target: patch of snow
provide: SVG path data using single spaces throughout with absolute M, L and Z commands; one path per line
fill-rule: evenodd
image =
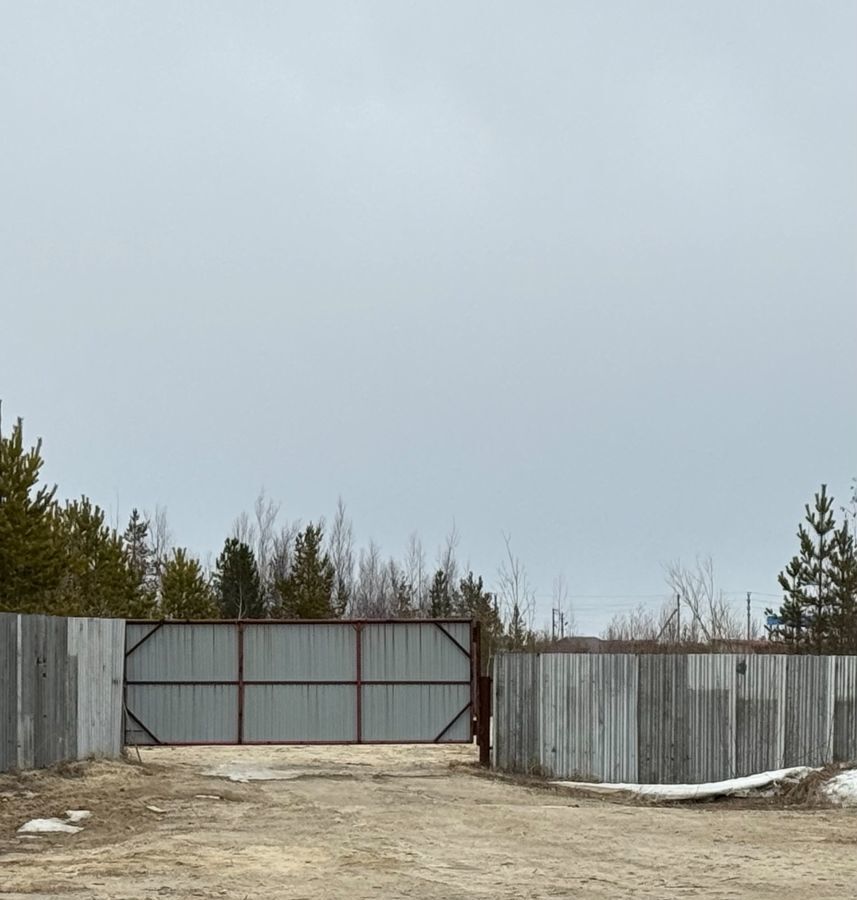
M 237 762 L 223 764 L 215 768 L 202 772 L 201 775 L 225 778 L 233 782 L 242 783 L 253 781 L 292 780 L 299 777 L 301 773 L 293 771 L 277 770 L 262 766 L 243 765 Z
M 850 769 L 836 775 L 825 784 L 823 792 L 827 798 L 841 806 L 853 807 L 857 805 L 857 769 Z
M 750 791 L 768 787 L 783 781 L 794 782 L 799 781 L 811 773 L 819 770 L 804 766 L 776 770 L 718 782 L 694 784 L 667 784 L 599 783 L 561 781 L 551 782 L 556 785 L 594 793 L 610 794 L 615 793 L 629 793 L 652 800 L 690 800 L 711 798 L 717 796 L 745 794 Z
M 205 799 L 219 801 L 222 799 L 219 795 L 207 794 L 197 794 L 193 796 L 196 799 Z
M 85 820 L 91 818 L 91 812 L 88 810 L 67 810 L 66 815 L 67 821 L 71 823 L 77 823 Z
M 146 809 L 153 812 L 158 813 L 165 813 L 166 811 L 158 806 L 152 805 L 146 805 Z
M 57 818 L 49 818 L 47 819 L 34 819 L 24 823 L 18 830 L 19 834 L 67 833 L 72 834 L 80 832 L 83 828 L 69 824 Z

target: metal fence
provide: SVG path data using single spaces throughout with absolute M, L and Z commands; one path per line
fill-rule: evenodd
M 220 744 L 469 742 L 473 735 L 475 675 L 478 663 L 478 642 L 473 622 L 463 620 L 315 621 L 248 620 L 197 622 L 128 622 L 126 636 L 126 743 L 131 744 Z
M 493 765 L 502 770 L 539 773 L 559 778 L 640 783 L 695 783 L 719 780 L 795 765 L 820 765 L 857 760 L 857 657 L 758 655 L 613 655 L 549 653 L 500 655 L 494 662 L 494 728 Z
M 122 749 L 122 683 L 125 623 L 121 620 L 66 618 L 32 615 L 0 614 L 0 771 L 43 767 L 61 761 L 97 756 L 117 757 Z

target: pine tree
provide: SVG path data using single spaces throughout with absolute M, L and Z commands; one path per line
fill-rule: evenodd
M 403 576 L 397 576 L 392 584 L 393 592 L 393 604 L 392 614 L 394 618 L 405 619 L 414 617 L 415 607 L 415 598 L 413 588 Z
M 504 643 L 507 649 L 513 651 L 520 651 L 525 650 L 531 640 L 532 636 L 526 624 L 526 621 L 518 603 L 514 602 L 512 608 Z
M 456 600 L 447 573 L 440 567 L 435 573 L 429 591 L 429 614 L 431 618 L 446 618 L 452 616 L 455 609 Z
M 38 484 L 43 461 L 41 455 L 41 439 L 28 450 L 23 449 L 23 421 L 19 419 L 8 438 L 0 434 L 0 611 L 33 612 L 46 612 L 58 585 L 62 569 L 61 553 L 55 526 L 56 509 L 54 497 L 56 488 Z
M 776 614 L 770 607 L 765 611 L 768 618 L 775 618 L 777 624 L 768 628 L 770 640 L 785 643 L 792 651 L 799 652 L 806 647 L 808 639 L 808 628 L 809 620 L 805 611 L 807 600 L 803 587 L 801 560 L 797 557 L 793 557 L 784 570 L 778 577 L 779 583 L 784 592 L 783 602 Z
M 160 612 L 164 618 L 177 619 L 195 619 L 216 617 L 217 608 L 212 590 L 205 576 L 198 560 L 190 556 L 183 547 L 174 550 L 164 563 L 160 585 L 160 593 L 161 597 Z
M 154 562 L 149 531 L 149 522 L 134 507 L 122 538 L 125 549 L 128 556 L 130 567 L 136 581 L 141 603 L 153 607 L 157 596 L 158 578 Z
M 216 562 L 214 581 L 218 606 L 223 617 L 236 619 L 264 617 L 265 611 L 260 578 L 254 553 L 248 545 L 235 538 L 230 538 L 225 541 L 224 547 Z
M 335 618 L 341 614 L 336 605 L 336 573 L 328 553 L 323 550 L 323 531 L 321 526 L 310 523 L 303 532 L 297 535 L 295 542 L 294 559 L 289 574 L 275 585 L 280 599 L 277 613 L 284 618 L 317 619 Z
M 837 652 L 853 654 L 857 651 L 857 551 L 847 518 L 840 528 L 835 530 L 830 573 L 835 643 Z
M 145 617 L 151 613 L 151 597 L 140 593 L 138 580 L 122 538 L 106 524 L 104 511 L 85 497 L 68 503 L 60 510 L 57 520 L 63 547 L 63 572 L 56 598 L 56 612 L 67 615 L 129 617 Z
M 836 612 L 833 576 L 833 558 L 836 542 L 833 512 L 833 499 L 827 495 L 826 485 L 822 485 L 820 492 L 815 494 L 813 507 L 805 505 L 805 521 L 808 527 L 802 523 L 798 529 L 799 551 L 779 576 L 779 582 L 785 593 L 784 600 L 778 614 L 779 624 L 772 629 L 771 636 L 791 644 L 797 649 L 807 649 L 818 654 L 835 649 Z
M 460 581 L 458 596 L 458 611 L 462 616 L 474 619 L 479 623 L 482 641 L 482 656 L 483 664 L 487 672 L 491 672 L 491 660 L 502 642 L 504 628 L 496 601 L 491 594 L 485 591 L 482 576 L 476 578 L 471 570 L 466 577 Z

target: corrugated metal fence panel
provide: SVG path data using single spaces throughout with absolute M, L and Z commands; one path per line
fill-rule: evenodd
M 843 656 L 836 659 L 834 711 L 834 735 L 833 760 L 839 762 L 857 762 L 857 656 Z
M 786 679 L 787 656 L 767 655 L 736 656 L 736 776 L 741 776 L 779 769 L 785 767 Z
M 71 620 L 59 617 L 5 614 L 0 617 L 0 770 L 44 767 L 60 761 L 81 758 L 94 754 L 114 756 L 120 753 L 121 675 L 124 652 L 123 623 L 97 620 Z
M 357 636 L 355 626 L 348 624 L 309 624 L 291 627 L 282 625 L 245 623 L 244 628 L 244 680 L 348 681 L 355 680 Z
M 19 764 L 20 768 L 38 768 L 50 765 L 60 760 L 77 758 L 77 664 L 68 655 L 68 619 L 43 616 L 21 616 L 21 641 L 22 679 L 20 696 L 19 719 L 21 734 Z
M 784 765 L 822 765 L 832 759 L 833 745 L 834 682 L 835 658 L 822 656 L 789 656 L 786 665 L 786 716 Z
M 18 632 L 18 616 L 13 614 L 0 613 L 0 772 L 17 767 L 18 669 L 18 654 L 17 650 Z
M 71 658 L 77 661 L 78 757 L 97 756 L 117 757 L 121 752 L 123 740 L 122 728 L 123 678 L 125 635 L 125 621 L 117 619 L 72 618 L 68 620 L 68 651 Z
M 836 760 L 857 760 L 857 657 L 821 657 L 718 655 L 645 655 L 631 657 L 578 654 L 502 654 L 495 659 L 495 728 L 494 765 L 512 771 L 533 771 L 536 757 L 546 773 L 566 778 L 593 777 L 601 780 L 670 783 L 711 781 L 794 765 L 821 765 Z M 534 718 L 534 709 L 540 710 L 540 722 Z
M 127 639 L 129 650 L 141 641 L 128 655 L 126 663 L 126 676 L 129 681 L 179 681 L 184 682 L 237 680 L 238 660 L 237 626 L 231 623 L 217 624 L 195 623 L 191 626 L 175 623 L 158 625 L 129 623 L 127 627 Z
M 246 685 L 244 689 L 244 725 L 243 738 L 244 742 L 281 743 L 355 742 L 356 736 L 356 688 L 349 685 L 327 685 L 302 684 L 298 685 Z
M 536 654 L 499 654 L 494 659 L 493 709 L 494 721 L 494 742 L 492 750 L 492 761 L 497 768 L 515 772 L 529 772 L 538 771 L 543 763 L 540 745 L 540 720 L 539 711 L 540 661 Z
M 636 781 L 638 773 L 638 727 L 637 716 L 638 694 L 638 671 L 635 657 L 631 655 L 598 655 L 596 659 L 597 670 L 592 683 L 591 704 L 598 704 L 598 685 L 606 685 L 607 695 L 604 699 L 604 714 L 599 726 L 596 754 L 601 770 L 607 773 L 608 780 L 624 782 Z
M 642 783 L 680 783 L 689 781 L 689 734 L 687 681 L 688 656 L 682 655 L 667 655 L 653 654 L 637 656 L 638 682 L 637 723 L 638 731 L 638 779 Z
M 541 656 L 540 711 L 541 737 L 541 765 L 546 773 L 565 778 L 587 779 L 597 772 L 614 781 L 634 781 L 637 775 L 637 670 L 635 657 L 626 655 L 590 655 L 546 654 Z
M 689 779 L 691 783 L 707 782 L 735 776 L 735 658 L 731 655 L 706 655 L 689 655 L 688 660 L 688 752 Z
M 366 623 L 362 629 L 362 679 L 366 681 L 460 681 L 469 682 L 471 669 L 470 652 L 470 624 L 458 622 L 440 623 L 398 623 Z

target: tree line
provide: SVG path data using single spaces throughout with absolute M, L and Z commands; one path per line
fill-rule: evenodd
M 211 565 L 174 543 L 163 508 L 149 515 L 134 508 L 124 529 L 111 526 L 103 509 L 86 497 L 60 502 L 56 487 L 42 483 L 42 440 L 27 448 L 20 419 L 5 436 L 0 426 L 0 611 L 81 616 L 174 619 L 231 618 L 295 618 L 299 619 L 449 617 L 475 618 L 481 623 L 488 657 L 499 649 L 539 649 L 559 635 L 533 629 L 535 602 L 525 568 L 505 534 L 505 553 L 495 577 L 496 590 L 488 591 L 483 577 L 458 563 L 459 536 L 453 527 L 431 565 L 417 533 L 411 535 L 403 558 L 385 557 L 374 540 L 358 549 L 351 520 L 341 499 L 330 522 L 280 522 L 278 505 L 260 493 L 251 514 L 241 513 Z M 778 609 L 767 609 L 764 630 L 769 641 L 790 652 L 857 653 L 857 481 L 848 507 L 839 507 L 839 523 L 834 501 L 823 484 L 798 529 L 798 551 L 778 576 L 784 598 Z M 659 609 L 641 608 L 613 619 L 602 637 L 614 642 L 729 647 L 748 635 L 744 617 L 717 587 L 712 560 L 705 559 L 688 568 L 676 562 L 665 569 L 670 596 Z M 567 611 L 568 635 L 575 631 L 563 578 L 554 583 L 553 606 Z M 753 637 L 762 630 L 753 622 Z
M 124 529 L 111 526 L 103 509 L 86 497 L 59 501 L 56 487 L 41 483 L 42 441 L 27 447 L 20 419 L 6 436 L 0 430 L 0 611 L 81 616 L 174 619 L 237 618 L 294 618 L 298 619 L 452 617 L 476 618 L 481 624 L 489 655 L 499 648 L 524 649 L 537 639 L 532 627 L 534 600 L 523 566 L 506 538 L 507 557 L 499 571 L 499 591 L 488 591 L 482 576 L 461 567 L 457 556 L 458 535 L 453 527 L 431 566 L 418 535 L 411 535 L 404 559 L 385 558 L 376 542 L 357 548 L 353 526 L 341 499 L 329 526 L 324 521 L 280 523 L 278 506 L 261 493 L 251 514 L 240 514 L 212 564 L 208 566 L 186 548 L 174 544 L 163 508 L 150 515 L 134 508 Z

